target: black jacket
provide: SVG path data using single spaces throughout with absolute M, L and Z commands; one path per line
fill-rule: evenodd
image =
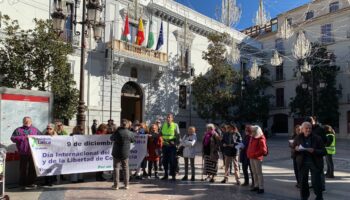
M 321 137 L 322 140 L 325 145 L 327 142 L 327 138 L 325 129 L 319 124 L 316 124 L 312 126 L 312 134 L 319 135 L 317 136 Z
M 111 136 L 110 139 L 114 142 L 113 146 L 112 155 L 114 158 L 123 160 L 128 159 L 130 151 L 130 143 L 133 143 L 135 139 L 134 138 L 134 133 L 129 130 L 126 128 L 119 127 Z
M 325 147 L 325 146 L 320 136 L 314 134 L 310 134 L 311 140 L 311 148 L 315 149 L 314 150 L 314 151 L 315 152 L 311 153 L 304 151 L 295 151 L 295 153 L 297 165 L 299 169 L 303 167 L 304 161 L 304 157 L 308 155 L 310 155 L 316 167 L 320 169 L 323 169 L 324 161 L 323 163 L 323 158 L 327 153 Z M 296 136 L 294 140 L 293 147 L 299 146 L 300 144 L 304 145 L 305 137 L 303 133 L 302 133 L 297 136 Z
M 222 144 L 231 145 L 233 145 L 233 147 L 227 147 L 229 146 L 223 147 L 223 154 L 226 156 L 231 156 L 229 157 L 237 156 L 237 149 L 235 147 L 237 144 L 242 142 L 242 138 L 240 134 L 240 133 L 236 132 L 238 133 L 224 133 L 223 135 Z

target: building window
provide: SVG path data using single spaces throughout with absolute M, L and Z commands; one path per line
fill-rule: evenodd
M 279 81 L 284 80 L 283 64 L 279 65 L 281 66 L 277 66 L 275 70 L 276 74 L 276 81 Z
M 275 42 L 275 48 L 279 53 L 283 55 L 285 54 L 285 50 L 284 46 L 283 39 L 279 38 L 280 39 L 276 39 Z
M 180 85 L 179 88 L 179 108 L 184 109 L 186 109 L 187 99 L 187 89 L 185 85 Z
M 63 32 L 60 36 L 62 40 L 63 40 L 70 43 L 73 41 L 73 29 L 74 5 L 73 3 L 67 2 L 66 5 L 67 16 L 66 17 L 65 26 Z
M 330 43 L 334 42 L 333 34 L 332 33 L 332 24 L 326 24 L 321 26 L 321 43 Z
M 185 48 L 181 48 L 180 55 L 180 70 L 185 72 L 189 72 L 190 70 L 190 52 L 189 48 L 183 49 Z
M 137 78 L 138 77 L 138 73 L 136 68 L 134 66 L 132 69 L 131 67 L 130 76 L 132 78 Z
M 339 10 L 339 2 L 338 1 L 336 2 L 330 3 L 329 6 L 329 11 L 330 13 L 335 12 Z
M 283 107 L 285 106 L 284 99 L 284 88 L 277 88 L 276 91 L 276 107 Z
M 289 18 L 287 19 L 288 25 L 292 26 L 293 21 L 292 18 Z
M 306 14 L 306 20 L 312 19 L 314 16 L 314 11 L 308 11 Z

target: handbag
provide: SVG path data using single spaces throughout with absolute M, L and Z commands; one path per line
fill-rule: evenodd
M 177 156 L 183 157 L 183 152 L 185 147 L 184 146 L 180 146 L 177 150 Z

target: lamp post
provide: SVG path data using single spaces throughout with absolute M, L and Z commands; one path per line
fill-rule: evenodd
M 316 92 L 318 88 L 324 88 L 326 87 L 326 83 L 324 81 L 320 81 L 319 85 L 316 85 L 316 88 L 314 88 L 315 86 L 314 81 L 313 66 L 309 66 L 309 67 L 304 66 L 303 70 L 305 70 L 302 72 L 310 72 L 311 78 L 311 82 L 312 83 L 308 84 L 305 82 L 304 81 L 301 85 L 303 89 L 308 89 L 311 93 L 311 116 L 314 116 L 315 112 L 314 113 L 315 107 L 314 109 L 315 99 L 315 90 Z
M 87 35 L 87 30 L 93 27 L 94 34 L 94 38 L 99 41 L 101 38 L 104 25 L 100 20 L 100 16 L 102 11 L 102 5 L 100 0 L 82 0 L 82 21 L 77 23 L 76 16 L 77 10 L 77 6 L 80 2 L 80 0 L 75 0 L 75 8 L 74 25 L 81 24 L 81 33 L 76 32 L 73 34 L 79 35 L 81 34 L 81 44 L 80 67 L 79 102 L 77 117 L 77 125 L 81 127 L 85 131 L 85 123 L 86 119 L 85 110 L 84 90 L 85 90 L 84 86 L 85 78 L 84 73 L 85 51 L 85 38 Z M 66 5 L 66 0 L 56 0 L 54 4 L 54 11 L 51 15 L 53 22 L 53 29 L 60 34 L 64 31 L 64 28 L 66 16 L 63 10 Z

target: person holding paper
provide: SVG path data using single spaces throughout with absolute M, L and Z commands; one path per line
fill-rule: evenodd
M 295 177 L 297 182 L 296 187 L 299 188 L 300 188 L 299 180 L 298 176 L 299 178 L 299 173 L 297 165 L 296 160 L 295 150 L 293 146 L 294 140 L 301 132 L 301 127 L 300 125 L 296 125 L 294 129 L 293 135 L 291 137 L 289 141 L 289 146 L 291 149 L 291 157 L 293 161 L 293 165 Z
M 297 136 L 294 140 L 293 145 L 295 152 L 296 160 L 299 172 L 300 194 L 302 200 L 307 200 L 310 196 L 308 180 L 309 176 L 309 172 L 311 172 L 311 180 L 313 187 L 314 192 L 316 196 L 316 200 L 323 200 L 322 187 L 322 180 L 321 173 L 323 173 L 323 158 L 326 154 L 326 149 L 321 137 L 315 134 L 312 134 L 312 124 L 308 122 L 304 122 L 301 127 L 302 133 Z

